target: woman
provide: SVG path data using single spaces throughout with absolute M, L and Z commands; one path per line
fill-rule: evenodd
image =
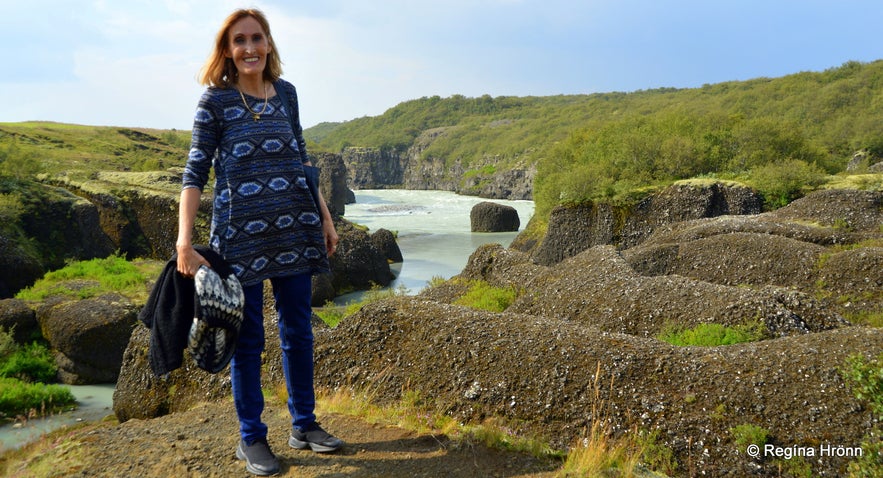
M 189 278 L 207 261 L 193 249 L 192 233 L 202 191 L 213 167 L 215 173 L 214 202 L 209 245 L 232 266 L 245 292 L 245 316 L 231 366 L 232 391 L 240 426 L 240 441 L 235 455 L 246 462 L 246 469 L 256 475 L 278 474 L 280 464 L 267 443 L 267 426 L 260 420 L 264 405 L 261 387 L 261 356 L 265 341 L 262 310 L 264 280 L 270 280 L 276 304 L 292 428 L 289 446 L 323 452 L 339 450 L 343 443 L 320 428 L 314 415 L 313 364 L 313 338 L 311 326 L 311 275 L 329 270 L 328 258 L 335 250 L 338 239 L 329 210 L 320 195 L 318 211 L 304 180 L 303 166 L 309 163 L 298 115 L 295 87 L 281 79 L 281 62 L 265 16 L 256 9 L 233 11 L 217 34 L 214 50 L 201 71 L 200 82 L 208 87 L 199 102 L 194 121 L 192 143 L 183 178 L 177 243 L 177 271 Z M 285 88 L 285 95 L 277 95 L 277 88 Z M 289 97 L 289 104 L 283 104 L 280 96 Z M 295 120 L 289 121 L 289 108 Z

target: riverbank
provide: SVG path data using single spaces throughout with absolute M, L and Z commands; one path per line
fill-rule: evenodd
M 58 414 L 45 417 L 29 419 L 25 421 L 18 421 L 0 426 L 0 453 L 10 450 L 14 450 L 37 440 L 42 436 L 53 431 L 81 423 L 93 422 L 113 414 L 112 405 L 115 384 L 101 384 L 99 385 L 67 385 L 71 390 L 77 402 L 77 407 L 73 410 Z

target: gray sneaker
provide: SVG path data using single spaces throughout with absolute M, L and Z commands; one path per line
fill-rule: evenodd
M 241 439 L 236 451 L 236 455 L 238 459 L 246 461 L 246 470 L 253 474 L 261 476 L 268 476 L 280 473 L 280 465 L 278 460 L 269 447 L 266 438 L 261 438 L 249 445 Z
M 328 453 L 336 451 L 343 446 L 343 441 L 331 435 L 321 428 L 316 421 L 303 430 L 293 429 L 292 434 L 289 439 L 288 443 L 292 448 L 303 449 L 309 447 L 312 451 L 320 453 Z

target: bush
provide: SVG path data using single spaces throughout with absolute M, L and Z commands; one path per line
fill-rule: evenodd
M 5 358 L 0 358 L 0 378 L 16 378 L 26 382 L 40 382 L 47 383 L 56 381 L 57 367 L 50 352 L 46 347 L 36 343 L 20 347 Z
M 749 173 L 749 178 L 747 182 L 762 194 L 769 209 L 781 207 L 803 196 L 810 190 L 826 182 L 826 174 L 818 167 L 800 160 L 788 159 L 777 163 L 770 163 L 751 169 Z
M 845 366 L 841 371 L 843 377 L 852 384 L 853 393 L 857 399 L 868 403 L 877 420 L 883 420 L 883 352 L 876 359 L 869 363 L 860 355 L 855 355 L 848 358 Z
M 876 477 L 883 476 L 883 442 L 879 438 L 882 431 L 878 423 L 883 419 L 883 352 L 877 358 L 869 363 L 860 355 L 855 355 L 848 358 L 845 367 L 841 369 L 841 373 L 845 380 L 852 383 L 853 394 L 859 400 L 867 403 L 871 411 L 875 416 L 876 424 L 873 428 L 865 437 L 862 442 L 863 455 L 848 465 L 849 477 Z
M 732 435 L 735 443 L 739 450 L 743 450 L 749 445 L 755 445 L 761 447 L 766 444 L 769 437 L 769 431 L 757 425 L 747 423 L 738 425 L 729 429 L 729 431 Z

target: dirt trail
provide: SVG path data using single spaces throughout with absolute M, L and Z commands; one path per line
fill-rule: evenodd
M 0 475 L 12 477 L 106 477 L 135 476 L 141 478 L 251 476 L 233 454 L 237 441 L 235 414 L 230 400 L 219 403 L 204 404 L 188 411 L 148 420 L 131 420 L 122 424 L 114 422 L 97 423 L 57 433 L 16 453 L 0 456 Z M 479 444 L 454 442 L 443 436 L 421 435 L 397 427 L 372 424 L 356 418 L 340 415 L 319 416 L 323 427 L 346 441 L 344 449 L 334 454 L 319 454 L 287 447 L 288 416 L 284 406 L 268 400 L 264 418 L 270 429 L 269 443 L 282 462 L 282 477 L 466 477 L 555 477 L 556 464 L 520 454 L 491 449 Z

